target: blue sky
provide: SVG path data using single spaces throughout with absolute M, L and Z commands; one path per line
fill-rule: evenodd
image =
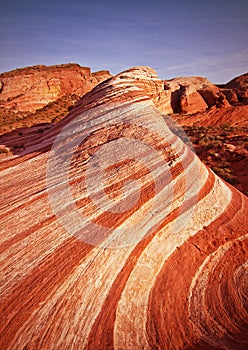
M 247 72 L 248 52 L 248 0 L 208 0 L 204 1 L 190 0 L 176 0 L 172 1 L 162 0 L 124 0 L 91 0 L 87 1 L 81 0 L 60 1 L 50 0 L 21 0 L 2 0 L 0 18 L 0 72 L 31 65 L 42 64 L 48 65 L 72 62 L 78 63 L 83 66 L 89 66 L 93 71 L 108 69 L 113 75 L 134 65 L 147 65 L 156 69 L 160 78 L 168 79 L 173 77 L 195 75 L 205 76 L 215 83 L 221 83 L 226 82 L 236 76 Z

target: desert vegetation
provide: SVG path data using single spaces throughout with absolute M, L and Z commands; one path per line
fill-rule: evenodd
M 213 170 L 216 174 L 248 195 L 247 178 L 245 174 L 245 163 L 247 166 L 248 158 L 248 128 L 239 126 L 231 126 L 228 124 L 223 124 L 219 126 L 185 126 L 183 127 L 193 145 L 195 151 L 201 160 Z
M 70 95 L 64 96 L 55 101 L 48 104 L 44 107 L 32 113 L 26 113 L 20 112 L 16 113 L 11 109 L 7 109 L 0 106 L 0 135 L 7 133 L 16 129 L 30 127 L 39 123 L 56 123 L 67 115 L 74 104 L 76 102 L 80 99 L 80 96 L 72 94 L 74 95 Z

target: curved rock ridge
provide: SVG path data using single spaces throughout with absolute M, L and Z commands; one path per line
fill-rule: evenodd
M 47 67 L 42 65 L 24 68 L 0 74 L 0 104 L 1 124 L 0 133 L 4 134 L 11 130 L 28 127 L 41 123 L 55 123 L 62 119 L 81 97 L 99 83 L 111 77 L 108 71 L 91 72 L 90 68 L 81 66 L 77 64 L 63 64 Z M 147 93 L 162 113 L 173 114 L 181 114 L 185 117 L 198 114 L 209 112 L 209 109 L 217 109 L 217 113 L 224 114 L 227 108 L 231 110 L 238 105 L 244 115 L 246 109 L 241 106 L 247 103 L 247 92 L 246 75 L 236 78 L 228 84 L 216 86 L 203 77 L 182 77 L 169 80 L 160 80 L 154 70 L 143 67 L 143 73 L 139 72 L 139 67 L 127 71 L 121 78 L 125 85 L 125 76 L 129 78 L 138 74 L 141 81 L 147 73 L 153 78 L 148 85 L 143 86 Z
M 147 67 L 135 67 L 100 84 L 82 98 L 68 116 L 42 135 L 39 144 L 31 143 L 22 155 L 1 161 L 0 181 L 2 197 L 0 210 L 2 234 L 0 244 L 2 269 L 0 287 L 1 304 L 0 349 L 151 349 L 247 349 L 247 270 L 248 198 L 226 184 L 202 163 L 198 158 L 166 125 L 159 110 L 158 94 L 162 92 L 161 83 L 153 70 Z

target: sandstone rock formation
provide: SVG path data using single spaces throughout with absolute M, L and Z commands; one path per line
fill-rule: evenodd
M 0 244 L 2 267 L 0 290 L 1 302 L 0 349 L 29 349 L 174 349 L 247 349 L 247 304 L 248 198 L 224 182 L 200 162 L 194 153 L 167 127 L 158 109 L 161 85 L 154 71 L 146 67 L 135 67 L 97 86 L 80 100 L 67 117 L 42 134 L 39 144 L 31 139 L 28 148 L 18 157 L 12 157 L 0 163 L 1 171 L 0 181 L 2 197 L 0 210 L 2 235 Z
M 175 78 L 170 80 L 164 81 L 164 86 L 166 90 L 170 91 L 171 97 L 171 106 L 174 113 L 193 114 L 204 111 L 213 106 L 217 106 L 218 108 L 231 106 L 223 93 L 220 89 L 205 78 L 201 77 L 182 77 L 180 78 Z M 170 114 L 170 110 L 166 112 Z
M 199 77 L 194 77 L 176 78 L 169 81 L 165 81 L 165 87 L 171 94 L 171 103 L 174 114 L 175 113 L 183 114 L 183 117 L 176 118 L 180 121 L 180 125 L 190 125 L 194 124 L 207 126 L 208 125 L 219 125 L 227 123 L 231 125 L 248 126 L 248 120 L 247 116 L 248 106 L 248 92 L 247 79 L 248 73 L 234 79 L 230 83 L 219 85 L 214 85 L 205 78 Z M 199 98 L 199 94 L 203 99 L 205 104 L 201 102 L 203 101 Z M 186 91 L 191 89 L 192 93 Z M 170 114 L 169 108 L 166 112 Z M 185 94 L 188 97 L 185 99 Z
M 180 97 L 180 107 L 181 113 L 186 114 L 193 114 L 202 111 L 206 110 L 208 107 L 207 103 L 206 103 L 202 97 L 197 91 L 196 89 L 190 86 L 184 86 Z
M 232 96 L 236 95 L 237 97 L 238 102 L 245 103 L 243 104 L 248 104 L 248 73 L 247 73 L 245 74 L 244 74 L 231 80 L 231 81 L 226 84 L 221 86 L 223 90 L 222 91 L 226 94 L 230 94 L 228 95 Z
M 195 125 L 214 126 L 228 124 L 231 126 L 248 126 L 248 105 L 239 105 L 235 106 L 230 106 L 226 108 L 218 108 L 214 105 L 210 110 L 206 110 L 202 112 L 196 113 L 194 116 L 190 115 L 185 115 L 180 118 L 180 125 L 184 126 L 187 125 Z
M 230 104 L 234 105 L 232 104 L 237 104 L 239 102 L 237 94 L 235 91 L 236 90 L 230 89 L 223 89 L 221 90 L 224 95 L 225 95 L 227 99 L 230 103 Z
M 81 67 L 77 64 L 64 64 L 50 67 L 42 66 L 36 66 L 19 69 L 9 72 L 0 74 L 0 123 L 1 121 L 0 135 L 13 129 L 25 127 L 29 127 L 38 123 L 51 122 L 56 122 L 66 115 L 65 113 L 71 105 L 100 82 L 111 77 L 110 73 L 106 71 L 91 73 L 90 68 L 85 67 Z M 247 104 L 247 74 L 236 78 L 225 85 L 217 86 L 213 84 L 205 78 L 201 77 L 186 77 L 176 78 L 169 80 L 160 80 L 155 73 L 153 81 L 146 86 L 146 92 L 152 99 L 155 104 L 162 113 L 171 114 L 177 113 L 185 115 L 197 114 L 207 111 L 213 107 L 222 110 L 222 108 L 228 108 L 234 105 Z M 125 79 L 124 75 L 120 79 Z M 47 107 L 45 111 L 41 109 Z M 36 118 L 35 113 L 38 113 Z
M 75 94 L 81 96 L 82 96 L 89 91 L 100 82 L 110 77 L 110 73 L 107 71 L 102 71 L 94 73 L 91 72 L 90 68 L 81 66 L 77 64 L 61 64 L 63 65 L 49 66 L 49 67 L 41 65 L 19 69 L 5 73 L 0 74 L 0 107 L 17 112 L 23 112 L 23 114 L 33 112 L 58 99 L 63 96 Z

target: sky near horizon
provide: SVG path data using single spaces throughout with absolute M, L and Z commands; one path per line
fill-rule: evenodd
M 10 1 L 2 0 L 0 16 L 0 72 L 6 71 L 27 66 L 41 64 L 49 65 L 73 62 L 90 67 L 94 71 L 105 69 L 110 70 L 113 75 L 132 66 L 141 65 L 146 65 L 154 68 L 161 79 L 167 79 L 179 76 L 197 75 L 206 77 L 214 83 L 223 83 L 248 71 L 248 0 L 208 0 L 204 1 L 190 0 L 176 0 L 172 1 L 162 0 L 102 0 L 69 0 L 42 0 L 14 0 Z

